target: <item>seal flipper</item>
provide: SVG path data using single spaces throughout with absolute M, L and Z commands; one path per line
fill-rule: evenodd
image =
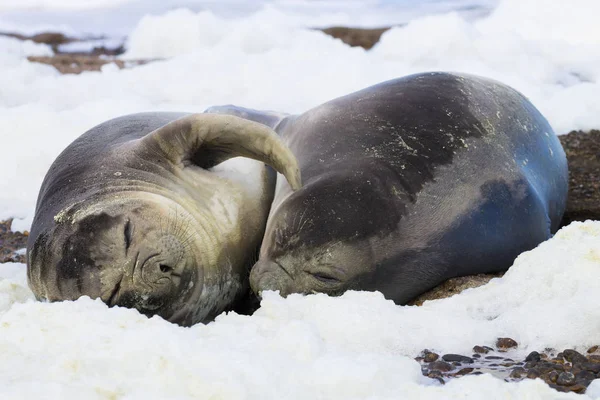
M 230 115 L 208 114 L 191 114 L 162 126 L 139 140 L 142 150 L 154 154 L 158 152 L 175 165 L 180 165 L 184 167 L 191 164 L 207 169 L 231 158 L 241 156 L 251 158 L 266 163 L 285 176 L 291 187 L 295 190 L 301 187 L 300 172 L 296 158 L 272 129 L 262 124 Z
M 262 124 L 275 130 L 282 120 L 286 118 L 289 114 L 272 111 L 263 111 L 230 105 L 224 105 L 220 106 L 212 106 L 205 110 L 204 113 L 227 115 L 231 115 Z

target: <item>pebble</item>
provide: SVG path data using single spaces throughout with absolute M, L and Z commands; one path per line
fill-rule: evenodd
M 580 367 L 585 370 L 590 371 L 596 374 L 600 373 L 600 363 L 594 362 L 585 362 L 580 364 Z
M 460 376 L 469 374 L 473 372 L 474 370 L 474 368 L 464 368 L 453 374 L 456 376 Z
M 526 370 L 522 367 L 517 367 L 512 370 L 509 376 L 512 378 L 521 378 L 526 372 Z
M 590 347 L 587 351 L 588 355 L 589 354 L 596 352 L 599 348 L 599 346 L 597 345 Z
M 477 345 L 473 347 L 473 351 L 476 353 L 483 354 L 487 354 L 490 350 L 490 349 L 483 346 L 482 346 Z
M 557 371 L 551 371 L 547 374 L 547 378 L 550 382 L 554 383 L 557 381 L 559 374 Z
M 498 351 L 505 352 L 511 349 L 518 347 L 518 344 L 514 339 L 510 338 L 498 338 L 496 342 L 496 346 L 498 349 Z
M 532 351 L 525 359 L 526 362 L 533 361 L 538 362 L 536 361 L 540 361 L 541 358 L 539 353 L 536 351 Z
M 489 373 L 507 381 L 518 381 L 526 378 L 531 379 L 539 378 L 558 391 L 566 392 L 583 393 L 591 382 L 600 377 L 600 354 L 591 354 L 599 350 L 591 346 L 584 355 L 573 349 L 567 349 L 560 351 L 545 348 L 543 352 L 533 351 L 521 360 L 498 355 L 507 352 L 499 350 L 501 346 L 513 345 L 514 350 L 516 342 L 511 343 L 509 338 L 500 338 L 497 343 L 499 347 L 498 351 L 481 346 L 473 346 L 474 355 L 470 357 L 458 354 L 445 354 L 441 356 L 426 349 L 417 359 L 421 364 L 424 375 L 444 383 L 450 379 L 456 379 L 462 376 Z
M 563 386 L 570 386 L 574 384 L 575 382 L 575 376 L 570 372 L 561 372 L 558 376 L 557 380 L 556 381 L 557 384 Z
M 578 352 L 572 349 L 567 349 L 562 352 L 563 357 L 568 361 L 574 364 L 577 363 L 587 362 L 587 358 L 585 356 Z
M 428 353 L 423 357 L 424 361 L 429 363 L 438 360 L 439 356 L 438 354 L 434 353 Z
M 453 366 L 447 362 L 443 361 L 436 361 L 429 364 L 429 370 L 436 371 L 447 372 L 453 369 Z
M 449 362 L 454 362 L 471 364 L 475 361 L 471 358 L 466 356 L 455 354 L 446 354 L 442 356 L 442 360 Z
M 590 371 L 585 370 L 581 371 L 580 371 L 575 374 L 575 380 L 578 382 L 587 381 L 591 382 L 592 380 L 596 379 L 596 374 Z

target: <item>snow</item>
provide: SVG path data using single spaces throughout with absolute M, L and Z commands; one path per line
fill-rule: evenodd
M 41 181 L 53 160 L 72 140 L 96 124 L 127 113 L 156 110 L 201 111 L 212 105 L 226 104 L 299 113 L 328 100 L 388 79 L 426 70 L 454 70 L 487 76 L 508 83 L 525 94 L 545 114 L 558 133 L 600 127 L 600 26 L 592 19 L 600 14 L 600 1 L 545 2 L 542 8 L 537 0 L 502 0 L 489 15 L 464 12 L 471 6 L 483 12 L 496 1 L 268 1 L 257 2 L 98 0 L 80 3 L 73 0 L 6 0 L 0 7 L 0 31 L 38 32 L 50 26 L 72 35 L 108 34 L 107 42 L 128 35 L 126 58 L 159 58 L 163 60 L 126 70 L 108 64 L 101 71 L 61 76 L 54 68 L 26 61 L 29 55 L 52 55 L 51 48 L 0 36 L 0 141 L 4 150 L 0 162 L 0 220 L 13 217 L 12 230 L 29 230 Z M 444 386 L 421 376 L 418 364 L 410 359 L 423 349 L 469 354 L 473 344 L 492 345 L 497 337 L 512 337 L 519 342 L 518 356 L 547 347 L 559 348 L 597 345 L 600 328 L 600 221 L 572 224 L 533 251 L 522 254 L 504 277 L 449 299 L 430 302 L 421 307 L 398 307 L 377 293 L 350 292 L 336 299 L 321 295 L 280 297 L 268 292 L 255 316 L 222 315 L 212 324 L 181 328 L 156 318 L 148 319 L 131 310 L 108 307 L 90 299 L 51 304 L 34 302 L 21 264 L 0 265 L 0 398 L 173 399 L 202 398 L 458 398 L 576 398 L 572 395 L 557 393 L 538 380 L 509 384 L 488 375 L 459 378 Z M 409 22 L 385 32 L 380 43 L 371 51 L 350 47 L 310 27 L 335 25 L 380 26 Z M 591 398 L 600 398 L 600 380 L 587 389 Z
M 378 293 L 350 292 L 336 298 L 321 294 L 305 296 L 292 295 L 285 299 L 273 292 L 266 293 L 259 310 L 251 317 L 231 313 L 220 315 L 214 323 L 182 328 L 155 317 L 149 319 L 133 310 L 107 307 L 100 301 L 83 298 L 74 302 L 52 303 L 35 302 L 26 284 L 25 267 L 21 264 L 6 264 L 0 271 L 0 348 L 4 357 L 0 367 L 0 397 L 5 398 L 99 398 L 156 399 L 226 398 L 231 399 L 314 399 L 405 398 L 485 398 L 494 399 L 521 398 L 576 398 L 553 390 L 538 380 L 510 384 L 487 375 L 462 378 L 443 386 L 421 375 L 419 364 L 411 359 L 423 349 L 470 354 L 473 344 L 492 345 L 498 336 L 510 336 L 520 343 L 517 356 L 535 349 L 572 347 L 575 343 L 583 349 L 597 342 L 600 329 L 600 309 L 596 306 L 600 287 L 600 221 L 589 221 L 585 223 L 575 222 L 535 249 L 520 256 L 506 275 L 483 286 L 446 299 L 427 302 L 422 307 L 393 305 Z

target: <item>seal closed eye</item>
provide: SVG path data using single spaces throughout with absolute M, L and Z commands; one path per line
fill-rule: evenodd
M 234 116 L 213 114 L 143 113 L 116 118 L 91 129 L 67 147 L 52 165 L 41 187 L 27 250 L 29 284 L 37 298 L 53 301 L 72 300 L 84 295 L 101 299 L 108 304 L 135 308 L 148 315 L 157 314 L 170 321 L 185 325 L 208 321 L 234 304 L 246 291 L 248 273 L 261 240 L 274 189 L 274 180 L 264 162 L 285 176 L 293 188 L 300 188 L 300 175 L 296 159 L 270 127 Z

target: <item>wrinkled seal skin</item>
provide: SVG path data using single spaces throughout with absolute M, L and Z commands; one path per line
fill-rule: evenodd
M 519 254 L 536 246 L 557 230 L 565 207 L 567 191 L 567 166 L 564 151 L 548 122 L 526 98 L 511 88 L 498 82 L 474 76 L 446 73 L 423 73 L 385 82 L 328 102 L 303 114 L 282 119 L 276 130 L 298 159 L 304 183 L 302 189 L 293 193 L 285 182 L 279 179 L 258 261 L 252 269 L 250 280 L 253 291 L 279 290 L 281 294 L 323 292 L 336 295 L 348 289 L 381 291 L 386 298 L 402 304 L 451 277 L 506 270 Z
M 231 157 L 245 156 L 268 163 L 290 178 L 296 188 L 300 183 L 296 161 L 271 128 L 236 117 L 209 114 L 143 113 L 116 118 L 95 127 L 69 145 L 49 169 L 41 188 L 27 248 L 29 285 L 38 299 L 53 301 L 76 299 L 83 295 L 102 299 L 106 304 L 135 308 L 148 315 L 157 314 L 170 321 L 184 325 L 209 321 L 222 311 L 235 306 L 236 302 L 247 293 L 249 271 L 256 258 L 274 191 L 274 175 L 262 162 L 239 158 L 227 161 Z

